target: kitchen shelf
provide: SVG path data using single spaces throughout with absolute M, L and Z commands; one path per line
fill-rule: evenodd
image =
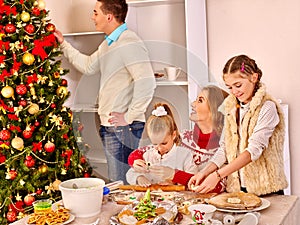
M 177 80 L 173 81 L 165 80 L 160 80 L 156 82 L 157 86 L 174 86 L 172 85 L 183 86 L 188 85 L 188 81 L 184 80 Z
M 98 32 L 94 31 L 96 32 L 81 32 L 67 33 L 63 34 L 64 37 L 78 36 L 91 35 L 101 35 L 105 33 L 101 32 Z
M 98 109 L 96 105 L 88 104 L 77 104 L 69 106 L 72 111 L 77 112 L 97 112 L 98 110 Z
M 130 6 L 138 7 L 139 6 L 145 6 L 156 5 L 167 4 L 182 3 L 185 1 L 183 0 L 127 0 L 127 4 Z

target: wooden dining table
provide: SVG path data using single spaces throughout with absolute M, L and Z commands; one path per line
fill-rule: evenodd
M 263 198 L 267 199 L 270 203 L 270 206 L 262 210 L 257 212 L 257 214 L 259 217 L 259 225 L 298 225 L 300 220 L 300 201 L 298 196 L 292 195 L 271 195 Z M 108 202 L 102 205 L 101 212 L 97 215 L 93 217 L 87 218 L 76 218 L 71 222 L 67 224 L 72 225 L 95 225 L 93 224 L 96 220 L 98 225 L 111 225 L 109 221 L 112 216 L 120 212 L 124 205 L 119 205 L 114 202 Z M 216 211 L 213 218 L 221 220 L 225 216 L 230 214 L 237 217 L 237 213 L 233 213 L 227 212 Z M 180 224 L 185 225 L 193 223 L 191 216 L 185 215 L 180 223 Z M 27 218 L 26 217 L 11 224 L 12 225 L 26 225 Z

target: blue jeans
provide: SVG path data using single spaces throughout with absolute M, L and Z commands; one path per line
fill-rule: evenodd
M 133 123 L 126 126 L 111 127 L 105 126 L 100 126 L 99 132 L 103 144 L 104 150 L 106 156 L 108 167 L 108 177 L 110 181 L 122 180 L 126 185 L 127 183 L 126 178 L 126 174 L 129 168 L 128 161 L 128 157 L 130 153 L 134 150 L 138 148 L 140 139 L 142 135 L 144 128 L 145 123 L 143 122 L 134 121 Z

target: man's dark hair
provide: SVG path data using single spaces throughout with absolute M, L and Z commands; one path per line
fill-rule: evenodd
M 97 1 L 102 3 L 102 5 L 100 8 L 104 14 L 113 14 L 117 21 L 121 23 L 125 22 L 125 20 L 128 10 L 128 6 L 126 2 L 126 0 L 97 0 Z

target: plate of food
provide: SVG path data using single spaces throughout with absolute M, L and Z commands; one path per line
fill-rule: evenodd
M 254 194 L 241 192 L 236 192 L 232 193 L 223 193 L 212 198 L 207 200 L 206 203 L 214 205 L 217 209 L 218 211 L 229 212 L 240 213 L 244 213 L 258 211 L 268 208 L 271 204 L 267 199 L 261 198 Z
M 29 215 L 28 219 L 26 223 L 28 225 L 34 225 L 53 224 L 60 224 L 65 225 L 71 223 L 75 218 L 75 216 L 74 215 L 70 213 L 68 209 L 62 207 L 58 207 L 57 209 L 53 211 L 53 210 L 45 212 L 35 212 Z
M 168 224 L 174 222 L 178 212 L 176 204 L 172 202 L 164 201 L 161 202 L 151 201 L 150 190 L 149 188 L 142 199 L 130 205 L 126 205 L 121 211 L 121 212 L 114 216 L 110 220 L 110 225 L 140 225 L 145 224 L 143 225 Z M 165 220 L 165 223 L 161 222 Z

